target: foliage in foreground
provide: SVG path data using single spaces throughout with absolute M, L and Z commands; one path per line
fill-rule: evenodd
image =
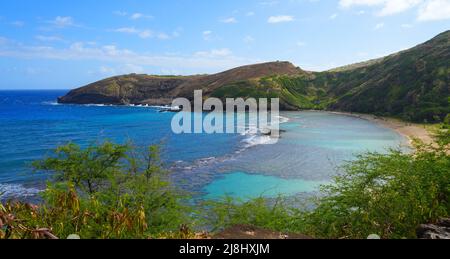
M 141 158 L 131 150 L 130 145 L 117 145 L 109 143 L 105 143 L 99 146 L 90 147 L 84 150 L 77 145 L 71 144 L 57 148 L 54 156 L 43 161 L 35 163 L 36 169 L 50 171 L 55 175 L 54 183 L 49 183 L 47 188 L 43 194 L 43 205 L 35 206 L 19 203 L 9 203 L 0 207 L 0 238 L 52 238 L 59 237 L 64 238 L 72 234 L 77 234 L 83 238 L 144 238 L 169 236 L 174 237 L 185 237 L 189 235 L 188 231 L 179 232 L 180 227 L 186 220 L 188 211 L 187 207 L 181 205 L 182 198 L 167 181 L 167 172 L 163 170 L 160 163 L 158 146 L 150 147 L 148 154 L 145 158 Z
M 365 238 L 371 234 L 377 234 L 384 238 L 416 238 L 416 228 L 421 224 L 436 221 L 441 218 L 450 216 L 450 157 L 447 149 L 442 146 L 438 147 L 428 147 L 420 147 L 414 155 L 393 151 L 389 154 L 367 154 L 362 156 L 356 161 L 345 166 L 345 173 L 337 176 L 333 184 L 322 187 L 324 195 L 315 202 L 315 209 L 311 210 L 292 209 L 280 200 L 272 205 L 261 199 L 248 202 L 238 203 L 228 200 L 221 201 L 209 206 L 213 212 L 210 217 L 216 228 L 238 224 L 248 224 L 279 231 L 307 234 L 319 238 Z
M 433 222 L 443 217 L 448 217 L 450 212 L 450 156 L 442 149 L 432 149 L 427 147 L 419 151 L 414 155 L 409 155 L 394 151 L 390 155 L 369 154 L 346 166 L 346 173 L 336 178 L 335 184 L 324 188 L 325 196 L 320 202 L 318 208 L 308 216 L 309 224 L 315 226 L 315 235 L 333 237 L 364 238 L 373 232 L 385 238 L 415 238 L 417 225 L 428 222 Z
M 444 125 L 438 146 L 420 146 L 414 154 L 407 154 L 396 151 L 385 154 L 369 153 L 346 165 L 343 173 L 336 177 L 334 183 L 322 188 L 323 195 L 313 202 L 313 210 L 310 205 L 303 209 L 295 203 L 280 198 L 273 202 L 262 198 L 247 202 L 240 202 L 230 199 L 206 202 L 196 213 L 183 204 L 190 203 L 167 181 L 167 172 L 162 169 L 157 146 L 151 147 L 147 156 L 141 158 L 127 145 L 116 145 L 109 143 L 84 149 L 72 144 L 58 148 L 53 157 L 35 164 L 37 169 L 52 171 L 56 176 L 43 195 L 43 204 L 36 206 L 20 203 L 10 203 L 0 206 L 0 238 L 64 238 L 71 234 L 77 234 L 84 238 L 191 238 L 195 235 L 189 230 L 193 223 L 201 219 L 201 223 L 218 231 L 230 226 L 244 224 L 279 231 L 304 234 L 319 238 L 365 238 L 371 234 L 377 234 L 384 238 L 416 238 L 415 230 L 419 224 L 433 222 L 441 218 L 450 216 L 450 159 L 448 147 L 448 132 Z

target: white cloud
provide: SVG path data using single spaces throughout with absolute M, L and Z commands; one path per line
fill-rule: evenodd
M 295 44 L 299 47 L 303 47 L 307 45 L 305 42 L 301 41 L 300 41 Z
M 376 24 L 374 28 L 375 30 L 379 30 L 383 28 L 384 28 L 385 24 L 383 23 L 379 23 L 377 24 Z
M 130 18 L 134 20 L 135 20 L 139 19 L 143 17 L 143 14 L 139 13 L 135 13 L 131 15 Z
M 103 76 L 112 76 L 124 74 L 129 74 L 133 73 L 140 74 L 145 72 L 145 71 L 144 67 L 138 65 L 132 64 L 124 64 L 126 65 L 113 66 L 115 67 L 107 66 L 100 66 L 97 71 L 90 71 L 89 74 L 99 74 Z
M 344 8 L 349 8 L 355 6 L 361 6 L 378 7 L 382 8 L 377 12 L 377 15 L 382 16 L 386 16 L 395 14 L 403 12 L 417 6 L 425 0 L 340 0 L 339 5 Z
M 255 12 L 251 11 L 249 12 L 248 13 L 247 11 L 246 16 L 251 17 L 249 16 L 254 16 L 255 14 Z
M 392 15 L 404 12 L 411 9 L 416 8 L 417 10 L 417 21 L 434 21 L 439 20 L 450 19 L 450 0 L 340 0 L 339 5 L 343 8 L 350 8 L 354 6 L 359 6 L 378 7 L 379 9 L 376 13 L 376 15 L 381 16 L 385 16 Z
M 178 70 L 174 69 L 161 69 L 159 74 L 162 75 L 179 75 L 182 73 Z
M 418 19 L 420 21 L 434 21 L 439 20 L 450 19 L 450 1 L 448 0 L 428 0 L 424 5 L 423 4 L 419 10 Z
M 131 27 L 124 27 L 116 29 L 113 31 L 123 33 L 135 34 L 139 33 L 139 30 L 135 29 L 137 28 Z
M 219 57 L 224 57 L 232 55 L 232 53 L 229 49 L 225 48 L 221 49 L 215 49 L 208 51 L 200 51 L 195 53 L 195 56 L 200 57 L 212 58 Z
M 108 62 L 110 67 L 112 67 L 118 71 L 113 65 L 131 64 L 142 67 L 157 67 L 161 69 L 165 69 L 194 72 L 217 72 L 246 64 L 262 62 L 261 60 L 244 58 L 235 56 L 230 49 L 225 48 L 205 51 L 199 51 L 192 54 L 166 54 L 156 55 L 144 52 L 138 53 L 128 49 L 124 49 L 120 48 L 115 45 L 103 45 L 97 46 L 82 42 L 74 43 L 65 48 L 57 48 L 48 46 L 32 45 L 26 45 L 9 41 L 8 39 L 0 38 L 0 57 L 12 57 L 22 59 L 36 59 L 83 61 L 88 60 L 102 62 Z M 139 73 L 139 69 L 135 66 L 131 71 Z
M 277 16 L 273 16 L 269 17 L 268 22 L 269 23 L 273 24 L 277 23 L 290 22 L 294 21 L 294 17 L 293 16 L 285 15 L 281 15 Z
M 56 36 L 49 36 L 37 35 L 35 38 L 40 41 L 47 42 L 58 41 L 62 41 L 64 40 L 60 37 Z
M 341 7 L 348 8 L 357 5 L 370 6 L 374 6 L 383 4 L 387 1 L 385 0 L 340 0 L 339 4 Z
M 394 14 L 401 13 L 414 7 L 415 7 L 423 1 L 421 0 L 390 0 L 385 3 L 385 4 L 383 8 L 378 14 L 378 15 L 383 16 L 393 15 Z
M 202 34 L 204 40 L 207 41 L 211 41 L 213 38 L 213 32 L 209 30 L 205 30 L 207 31 L 203 31 Z
M 263 1 L 259 3 L 260 5 L 267 6 L 271 6 L 278 5 L 279 3 L 279 1 Z
M 133 64 L 125 64 L 121 69 L 122 72 L 121 73 L 129 74 L 130 73 L 142 73 L 146 70 L 141 66 Z
M 68 16 L 63 17 L 61 16 L 57 16 L 54 20 L 47 22 L 49 23 L 55 26 L 55 27 L 62 28 L 73 26 L 75 26 L 75 23 L 73 18 Z
M 122 16 L 126 16 L 129 14 L 127 12 L 121 11 L 116 11 L 112 13 L 115 15 Z
M 150 19 L 154 17 L 150 15 L 141 14 L 143 13 L 135 13 L 131 15 L 130 18 L 130 19 L 135 20 L 141 19 L 143 18 Z
M 103 75 L 112 75 L 116 74 L 116 70 L 113 68 L 105 66 L 101 66 L 99 69 L 99 73 Z
M 139 12 L 134 13 L 130 13 L 123 11 L 114 11 L 113 14 L 119 16 L 126 17 L 130 17 L 128 18 L 132 20 L 147 19 L 152 19 L 155 18 L 151 15 L 144 14 Z
M 246 36 L 245 36 L 243 40 L 245 44 L 246 43 L 249 44 L 254 42 L 255 40 L 252 36 L 248 35 Z
M 146 30 L 139 31 L 138 34 L 139 37 L 145 39 L 150 38 L 154 36 L 153 32 L 150 30 L 146 29 Z
M 155 35 L 154 34 L 151 30 L 146 29 L 142 30 L 141 29 L 137 29 L 134 27 L 124 27 L 116 29 L 113 31 L 120 33 L 133 34 L 138 36 L 143 39 L 151 38 Z
M 222 24 L 223 23 L 231 24 L 236 23 L 238 22 L 236 18 L 234 17 L 229 17 L 231 18 L 226 18 L 221 20 Z
M 339 14 L 335 13 L 333 14 L 328 18 L 332 20 L 333 20 L 337 18 L 339 16 L 337 15 Z
M 155 32 L 149 29 L 138 29 L 134 27 L 121 27 L 123 28 L 118 28 L 113 30 L 114 32 L 130 34 L 135 35 L 143 39 L 156 38 L 162 40 L 166 40 L 178 37 L 180 34 L 178 30 L 177 30 L 170 34 L 163 32 Z

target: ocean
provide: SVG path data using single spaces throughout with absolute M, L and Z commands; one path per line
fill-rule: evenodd
M 283 132 L 280 140 L 275 144 L 271 144 L 267 136 L 244 134 L 173 134 L 171 128 L 171 123 L 174 113 L 161 113 L 156 107 L 142 107 L 87 105 L 60 105 L 56 103 L 57 97 L 65 95 L 68 91 L 56 90 L 42 90 L 38 91 L 0 91 L 0 199 L 27 198 L 37 197 L 52 175 L 33 171 L 31 163 L 51 154 L 52 149 L 71 142 L 86 146 L 107 140 L 119 143 L 131 141 L 137 146 L 144 147 L 154 144 L 161 144 L 164 165 L 173 172 L 172 177 L 174 184 L 201 199 L 214 199 L 229 196 L 246 199 L 262 196 L 267 197 L 276 197 L 280 195 L 293 196 L 300 194 L 315 192 L 321 184 L 328 183 L 346 161 L 350 161 L 360 154 L 368 151 L 385 152 L 390 148 L 399 148 L 406 143 L 406 139 L 394 131 L 368 121 L 349 116 L 320 112 L 281 112 L 284 123 L 280 124 Z

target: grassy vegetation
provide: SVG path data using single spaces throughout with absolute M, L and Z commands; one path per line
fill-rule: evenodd
M 13 202 L 0 206 L 0 238 L 48 238 L 48 233 L 56 237 L 65 238 L 71 234 L 77 234 L 86 239 L 95 238 L 127 238 L 176 237 L 186 237 L 190 234 L 186 231 L 179 232 L 180 226 L 186 222 L 190 208 L 182 204 L 186 198 L 173 188 L 167 179 L 168 172 L 162 169 L 159 158 L 158 146 L 151 146 L 145 157 L 141 157 L 133 151 L 130 145 L 116 145 L 108 142 L 98 146 L 93 146 L 83 150 L 75 144 L 70 144 L 57 149 L 53 157 L 35 163 L 35 167 L 39 170 L 47 170 L 54 173 L 54 180 L 48 184 L 47 188 L 42 195 L 44 201 L 40 206 L 33 206 Z
M 212 93 L 212 97 L 225 98 L 280 98 L 281 103 L 299 109 L 333 110 L 373 114 L 382 116 L 399 118 L 403 120 L 421 123 L 441 123 L 450 112 L 449 91 L 449 79 L 450 71 L 446 64 L 448 59 L 443 56 L 434 56 L 440 52 L 439 48 L 448 48 L 448 43 L 436 46 L 437 50 L 431 49 L 429 55 L 423 55 L 424 50 L 420 48 L 389 57 L 380 62 L 370 63 L 365 66 L 347 70 L 304 74 L 295 76 L 277 75 L 253 80 L 243 81 L 220 87 Z
M 416 47 L 381 59 L 329 71 L 314 73 L 306 73 L 294 76 L 278 75 L 259 79 L 255 81 L 241 82 L 225 89 L 216 90 L 215 97 L 225 96 L 240 97 L 261 96 L 261 92 L 274 94 L 290 106 L 301 109 L 323 109 L 372 114 L 382 116 L 399 118 L 403 120 L 421 123 L 441 123 L 450 112 L 450 70 L 448 63 L 450 56 L 450 32 L 448 31 L 427 42 Z M 256 92 L 252 93 L 252 86 Z
M 442 123 L 446 115 L 450 113 L 448 79 L 450 71 L 437 73 L 436 70 L 442 71 L 441 67 L 433 68 L 430 63 L 427 68 L 430 69 L 429 73 L 436 74 L 432 79 L 418 79 L 425 76 L 421 74 L 413 73 L 396 74 L 384 71 L 380 71 L 379 64 L 375 64 L 374 67 L 362 68 L 352 71 L 315 73 L 296 76 L 273 76 L 251 81 L 242 81 L 221 87 L 212 93 L 212 97 L 225 98 L 247 98 L 251 97 L 258 98 L 280 98 L 281 102 L 298 109 L 335 110 L 373 114 L 382 116 L 399 118 L 403 120 L 424 123 Z M 391 66 L 385 67 L 381 70 L 404 71 L 410 71 L 411 64 L 396 63 Z
M 318 238 L 365 238 L 371 234 L 377 234 L 384 238 L 396 239 L 401 238 L 416 238 L 416 229 L 418 225 L 435 221 L 450 214 L 450 157 L 447 149 L 442 146 L 436 148 L 430 147 L 421 147 L 415 155 L 402 154 L 396 150 L 387 155 L 377 154 L 367 154 L 362 156 L 356 161 L 345 166 L 345 173 L 336 177 L 333 184 L 321 187 L 324 195 L 315 201 L 315 210 L 295 209 L 289 206 L 289 202 L 279 199 L 275 204 L 271 204 L 263 199 L 242 203 L 237 203 L 231 200 L 226 200 L 210 204 L 212 221 L 216 228 L 238 224 L 247 224 L 278 231 L 306 234 Z
M 245 98 L 243 99 L 252 98 L 258 99 L 261 98 L 278 98 L 277 92 L 270 88 L 265 88 L 253 83 L 249 81 L 240 81 L 242 82 L 237 82 L 220 88 L 213 92 L 210 96 L 223 99 L 228 98 Z
M 314 206 L 303 207 L 281 198 L 273 202 L 262 198 L 246 202 L 240 202 L 229 198 L 219 201 L 209 201 L 195 207 L 187 206 L 189 199 L 172 186 L 167 178 L 168 172 L 161 168 L 158 146 L 153 146 L 142 157 L 129 145 L 117 145 L 108 143 L 83 149 L 73 144 L 58 148 L 52 157 L 35 163 L 36 169 L 52 171 L 55 176 L 43 194 L 43 203 L 38 206 L 11 202 L 0 206 L 0 238 L 64 238 L 71 234 L 77 234 L 84 238 L 191 238 L 196 235 L 190 230 L 203 226 L 210 226 L 216 231 L 238 224 L 252 225 L 272 230 L 306 234 L 318 238 L 365 238 L 371 234 L 377 234 L 384 238 L 416 238 L 415 231 L 418 224 L 434 222 L 441 218 L 450 216 L 450 165 L 448 124 L 443 124 L 440 128 L 438 146 L 419 146 L 415 154 L 405 154 L 394 150 L 387 154 L 369 153 L 346 165 L 343 173 L 337 176 L 332 184 L 322 187 L 323 195 L 311 202 Z

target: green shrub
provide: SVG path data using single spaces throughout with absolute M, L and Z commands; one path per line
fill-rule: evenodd
M 419 151 L 414 155 L 393 151 L 389 155 L 375 154 L 368 154 L 360 157 L 360 159 L 345 166 L 346 173 L 337 177 L 333 185 L 325 186 L 323 189 L 325 196 L 314 211 L 307 215 L 309 224 L 315 226 L 314 234 L 318 236 L 336 238 L 340 237 L 355 238 L 364 238 L 374 233 L 386 238 L 414 238 L 416 228 L 419 224 L 436 221 L 440 218 L 449 216 L 450 210 L 450 157 L 443 148 L 421 147 Z
M 405 154 L 398 151 L 393 151 L 389 154 L 380 154 L 372 153 L 361 156 L 355 161 L 348 164 L 344 169 L 344 173 L 338 176 L 333 183 L 322 188 L 322 196 L 310 202 L 314 204 L 314 209 L 306 210 L 292 209 L 294 204 L 284 200 L 271 205 L 263 199 L 242 203 L 232 201 L 228 199 L 221 202 L 215 202 L 210 210 L 210 217 L 212 224 L 217 228 L 240 224 L 248 224 L 273 230 L 301 233 L 318 238 L 366 238 L 371 234 L 377 234 L 384 238 L 416 238 L 416 227 L 421 224 L 436 221 L 442 217 L 448 217 L 450 213 L 450 157 L 447 149 L 442 146 L 438 147 L 424 146 L 419 148 L 415 154 Z
M 43 193 L 43 203 L 39 206 L 32 206 L 19 203 L 9 203 L 1 208 L 0 217 L 4 217 L 3 229 L 0 225 L 0 238 L 34 238 L 43 237 L 38 230 L 43 228 L 56 237 L 64 238 L 71 234 L 77 234 L 83 238 L 139 238 L 160 237 L 166 235 L 177 236 L 173 233 L 178 232 L 181 225 L 190 223 L 187 216 L 190 212 L 187 206 L 182 205 L 185 197 L 181 196 L 179 191 L 175 190 L 168 181 L 168 172 L 162 168 L 159 157 L 159 148 L 155 146 L 150 147 L 149 152 L 144 158 L 133 152 L 129 145 L 118 145 L 107 142 L 98 146 L 93 146 L 83 149 L 73 143 L 56 149 L 54 156 L 34 164 L 37 170 L 51 171 L 54 175 L 54 181 L 48 184 L 47 188 Z M 5 215 L 14 215 L 13 219 L 7 220 Z
M 170 185 L 167 172 L 161 166 L 158 146 L 152 146 L 144 157 L 134 152 L 129 145 L 117 145 L 108 143 L 83 149 L 72 144 L 58 148 L 53 157 L 35 163 L 36 169 L 54 172 L 55 179 L 43 194 L 43 204 L 36 206 L 20 203 L 8 203 L 0 206 L 0 238 L 64 238 L 71 234 L 77 234 L 84 238 L 184 238 L 195 237 L 190 230 L 195 222 L 201 221 L 202 226 L 218 231 L 230 226 L 244 224 L 280 231 L 306 234 L 318 238 L 365 238 L 371 234 L 376 234 L 384 238 L 416 238 L 415 229 L 420 224 L 434 222 L 441 218 L 450 216 L 450 159 L 448 145 L 441 136 L 439 145 L 418 147 L 415 153 L 407 154 L 394 150 L 387 154 L 369 153 L 346 165 L 342 173 L 338 175 L 332 184 L 323 187 L 320 196 L 301 207 L 298 203 L 285 199 L 268 200 L 261 198 L 245 202 L 241 202 L 228 198 L 218 201 L 209 201 L 197 206 Z M 201 208 L 193 212 L 193 207 Z
M 262 227 L 272 230 L 281 231 L 290 231 L 303 232 L 298 228 L 302 226 L 301 219 L 302 210 L 292 207 L 291 203 L 281 197 L 273 201 L 269 201 L 263 198 L 254 199 L 249 201 L 241 202 L 231 198 L 225 198 L 221 200 L 209 201 L 202 204 L 205 212 L 204 214 L 208 223 L 208 226 L 212 227 L 213 231 L 220 231 L 225 228 L 237 225 L 250 225 Z

